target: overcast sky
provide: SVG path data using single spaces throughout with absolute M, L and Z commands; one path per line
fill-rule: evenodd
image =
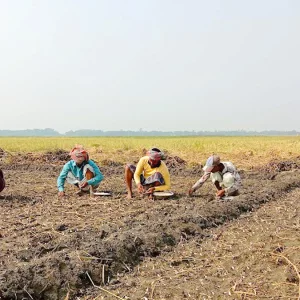
M 197 130 L 300 130 L 300 1 L 277 0 L 89 0 L 0 0 L 0 129 L 15 129 L 52 128 L 62 133 L 69 130 L 86 129 L 115 130 Z

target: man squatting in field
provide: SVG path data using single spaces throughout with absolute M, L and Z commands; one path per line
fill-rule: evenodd
M 125 166 L 125 180 L 128 194 L 127 195 L 128 199 L 132 198 L 132 180 L 133 178 L 137 186 L 138 193 L 142 194 L 147 193 L 151 199 L 154 191 L 164 191 L 170 189 L 170 175 L 168 169 L 166 165 L 162 160 L 164 154 L 157 148 L 153 148 L 147 151 L 147 155 L 141 158 L 140 159 L 136 167 L 130 163 Z
M 5 184 L 4 175 L 1 169 L 0 170 L 0 192 L 5 188 Z
M 65 181 L 78 187 L 80 189 L 76 192 L 79 196 L 83 194 L 83 192 L 88 192 L 91 186 L 94 193 L 103 179 L 104 178 L 99 168 L 93 161 L 89 159 L 89 156 L 86 150 L 80 145 L 76 145 L 70 152 L 71 160 L 65 164 L 57 180 L 57 184 L 59 192 L 57 196 L 62 197 L 65 195 L 64 188 Z
M 212 181 L 215 185 L 217 189 L 216 197 L 221 198 L 224 196 L 232 196 L 237 195 L 238 191 L 241 186 L 241 180 L 240 176 L 235 167 L 231 162 L 220 162 L 220 157 L 216 155 L 213 155 L 208 158 L 205 166 L 203 169 L 205 173 L 192 187 L 188 192 L 190 196 L 198 189 L 203 185 L 206 180 L 210 177 Z

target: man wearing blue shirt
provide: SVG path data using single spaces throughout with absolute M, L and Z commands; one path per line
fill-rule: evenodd
M 57 186 L 59 191 L 57 196 L 61 197 L 65 196 L 64 187 L 65 181 L 74 185 L 79 188 L 78 195 L 82 195 L 83 192 L 88 192 L 91 186 L 94 193 L 103 179 L 104 178 L 99 168 L 93 161 L 89 159 L 89 156 L 86 150 L 80 145 L 76 145 L 70 152 L 71 160 L 65 164 L 57 180 Z

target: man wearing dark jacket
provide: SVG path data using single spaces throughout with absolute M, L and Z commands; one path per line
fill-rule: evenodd
M 5 184 L 4 175 L 1 169 L 0 170 L 0 192 L 5 188 Z

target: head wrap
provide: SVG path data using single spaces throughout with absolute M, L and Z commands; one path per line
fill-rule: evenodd
M 71 150 L 69 154 L 70 154 L 71 157 L 75 162 L 78 158 L 82 158 L 83 157 L 85 161 L 87 161 L 89 160 L 89 156 L 87 151 L 84 149 L 82 145 L 75 145 L 75 147 Z
M 157 148 L 151 148 L 151 149 L 147 151 L 147 157 L 148 155 L 151 160 L 160 160 L 164 159 L 164 153 Z
M 207 159 L 206 164 L 203 169 L 205 172 L 209 172 L 216 166 L 220 164 L 220 157 L 217 155 L 213 155 L 211 156 Z

